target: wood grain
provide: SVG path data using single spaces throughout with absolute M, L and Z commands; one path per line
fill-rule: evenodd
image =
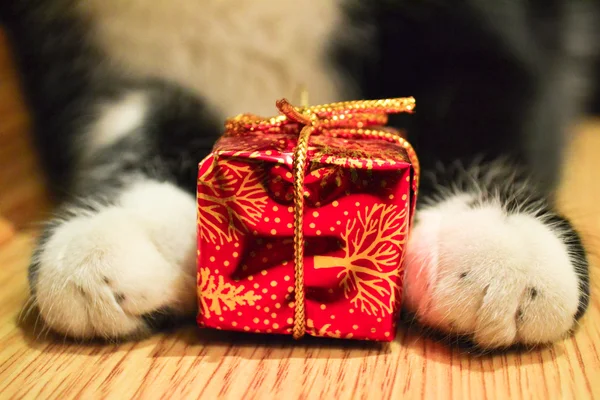
M 28 291 L 26 272 L 35 235 L 21 228 L 37 218 L 40 203 L 44 204 L 43 188 L 27 138 L 28 121 L 16 88 L 2 79 L 0 95 L 0 212 L 6 219 L 0 219 L 0 399 L 141 398 L 270 399 L 274 398 L 307 399 L 409 399 L 416 398 L 531 399 L 577 399 L 600 398 L 600 314 L 598 256 L 592 255 L 593 294 L 590 309 L 574 335 L 548 348 L 475 357 L 456 345 L 439 343 L 405 327 L 401 327 L 397 340 L 389 345 L 312 339 L 295 342 L 290 338 L 239 335 L 221 332 L 208 332 L 189 326 L 140 341 L 118 344 L 85 344 L 69 343 L 45 333 L 33 312 L 28 318 L 18 318 L 26 305 Z M 561 206 L 583 233 L 585 242 L 592 253 L 600 254 L 600 120 L 578 126 L 561 194 Z M 0 79 L 6 73 L 0 63 Z
M 191 326 L 136 342 L 120 344 L 74 344 L 41 333 L 31 318 L 19 325 L 16 320 L 27 298 L 26 269 L 32 245 L 32 234 L 18 233 L 0 248 L 0 398 L 62 399 L 71 398 L 197 398 L 254 399 L 287 398 L 310 399 L 333 398 L 381 399 L 394 398 L 502 398 L 577 399 L 600 398 L 600 308 L 598 279 L 594 281 L 591 307 L 575 335 L 548 348 L 483 356 L 470 355 L 458 346 L 443 344 L 422 336 L 418 332 L 402 327 L 397 340 L 389 345 L 312 339 L 297 343 L 288 338 L 238 335 L 227 333 L 203 332 Z M 572 165 L 567 172 L 562 199 L 565 207 L 585 234 L 585 240 L 592 251 L 598 253 L 600 225 L 600 187 L 598 180 L 600 169 L 600 124 L 583 126 L 585 131 L 575 142 Z M 597 267 L 599 260 L 594 256 L 592 260 Z M 592 272 L 598 278 L 596 266 Z
M 11 223 L 10 223 L 6 220 L 4 218 L 0 217 L 0 246 L 8 241 L 13 238 L 15 231 L 14 233 L 14 228 Z

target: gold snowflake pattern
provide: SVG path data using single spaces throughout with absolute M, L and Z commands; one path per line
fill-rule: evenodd
M 221 245 L 225 243 L 239 240 L 240 235 L 248 230 L 248 226 L 258 222 L 266 207 L 268 196 L 262 184 L 264 177 L 264 171 L 255 163 L 248 165 L 240 165 L 227 161 L 218 162 L 216 158 L 199 178 L 197 223 L 199 228 L 199 234 L 202 240 Z
M 342 237 L 345 243 L 344 255 L 340 257 L 330 256 L 315 256 L 314 261 L 315 269 L 324 269 L 337 268 L 342 269 L 337 276 L 342 278 L 340 284 L 344 291 L 345 296 L 356 309 L 369 315 L 385 315 L 393 312 L 396 299 L 400 292 L 400 288 L 395 281 L 399 275 L 399 267 L 402 262 L 401 258 L 402 248 L 406 240 L 408 221 L 406 207 L 399 212 L 397 205 L 376 204 L 358 213 L 356 218 L 348 221 Z
M 244 285 L 235 286 L 225 282 L 223 276 L 218 276 L 218 281 L 211 273 L 209 268 L 201 268 L 198 275 L 199 283 L 198 293 L 202 315 L 206 318 L 211 318 L 211 312 L 218 316 L 222 315 L 223 308 L 225 307 L 229 310 L 235 310 L 237 306 L 254 305 L 256 301 L 261 299 L 262 295 L 257 295 L 251 290 L 244 292 Z

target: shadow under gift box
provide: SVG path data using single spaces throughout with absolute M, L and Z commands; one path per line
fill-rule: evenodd
M 310 139 L 304 185 L 304 274 L 306 334 L 349 339 L 391 341 L 395 335 L 396 322 L 400 306 L 403 274 L 402 259 L 416 200 L 416 179 L 406 150 L 401 144 L 375 139 L 314 135 Z M 199 164 L 197 199 L 198 205 L 198 324 L 203 327 L 260 333 L 291 334 L 294 324 L 295 288 L 294 253 L 294 210 L 292 160 L 298 136 L 294 134 L 256 134 L 224 136 L 216 144 L 211 154 Z

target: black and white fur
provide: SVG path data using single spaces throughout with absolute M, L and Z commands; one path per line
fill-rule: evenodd
M 210 150 L 225 117 L 243 112 L 272 115 L 276 98 L 294 98 L 300 85 L 306 86 L 314 103 L 360 98 L 416 96 L 417 115 L 394 119 L 396 125 L 406 128 L 425 168 L 420 205 L 408 250 L 405 305 L 422 323 L 442 330 L 472 336 L 476 343 L 487 348 L 553 342 L 570 332 L 587 307 L 589 289 L 587 257 L 575 229 L 556 210 L 553 200 L 569 125 L 592 105 L 600 17 L 595 2 L 580 0 L 527 1 L 499 0 L 461 2 L 385 0 L 264 0 L 260 1 L 184 0 L 13 0 L 0 10 L 22 73 L 22 80 L 34 117 L 36 139 L 49 181 L 60 204 L 55 218 L 49 221 L 31 262 L 30 279 L 32 296 L 49 328 L 76 338 L 123 338 L 152 332 L 154 316 L 162 314 L 193 318 L 195 311 L 195 181 L 198 163 Z

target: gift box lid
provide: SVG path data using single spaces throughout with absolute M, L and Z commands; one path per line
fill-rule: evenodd
M 310 139 L 308 150 L 308 160 L 313 163 L 318 163 L 328 165 L 337 165 L 345 167 L 360 169 L 375 169 L 380 170 L 395 169 L 410 162 L 406 149 L 399 144 L 385 140 L 363 137 L 359 138 L 353 137 L 314 135 Z M 265 134 L 258 133 L 241 136 L 225 136 L 216 143 L 213 154 L 217 156 L 256 159 L 261 161 L 284 164 L 291 168 L 293 160 L 294 150 L 297 144 L 297 135 L 284 133 L 274 134 Z M 402 138 L 396 133 L 387 129 L 387 134 Z
M 360 169 L 395 169 L 410 164 L 418 171 L 418 161 L 410 144 L 395 130 L 386 126 L 389 114 L 401 112 L 413 112 L 415 105 L 414 97 L 405 98 L 344 102 L 318 106 L 296 108 L 284 99 L 280 100 L 276 103 L 281 115 L 270 118 L 263 118 L 250 114 L 243 114 L 227 120 L 225 124 L 225 134 L 215 145 L 212 154 L 217 157 L 235 157 L 257 159 L 262 161 L 285 164 L 292 168 L 294 153 L 300 143 L 299 138 L 304 129 L 310 130 L 305 143 L 308 162 Z

